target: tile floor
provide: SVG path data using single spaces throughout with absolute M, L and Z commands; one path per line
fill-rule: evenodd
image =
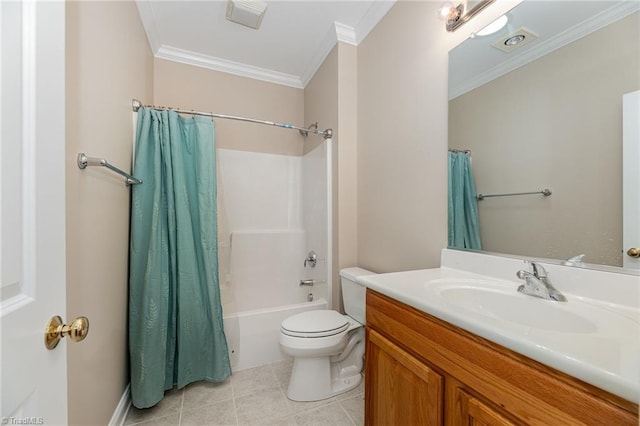
M 294 402 L 285 397 L 293 361 L 288 360 L 241 371 L 235 373 L 225 382 L 218 384 L 203 382 L 191 384 L 180 390 L 173 390 L 166 393 L 164 399 L 153 408 L 141 410 L 132 406 L 124 425 L 233 425 L 237 426 L 278 425 L 286 426 L 303 425 L 360 426 L 364 424 L 364 383 L 352 391 L 326 400 L 314 402 Z

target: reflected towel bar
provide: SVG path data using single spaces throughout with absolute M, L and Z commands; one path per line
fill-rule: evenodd
M 118 174 L 126 178 L 126 186 L 141 184 L 143 181 L 132 176 L 120 169 L 110 164 L 106 159 L 98 158 L 87 157 L 84 153 L 79 153 L 77 157 L 77 164 L 80 169 L 84 169 L 88 166 L 101 166 L 105 167 Z
M 552 193 L 550 189 L 546 188 L 541 191 L 527 192 L 516 193 L 494 194 L 489 195 L 479 194 L 476 197 L 478 201 L 482 200 L 485 198 L 494 197 L 513 196 L 522 195 L 526 195 L 541 194 L 545 196 L 550 196 Z

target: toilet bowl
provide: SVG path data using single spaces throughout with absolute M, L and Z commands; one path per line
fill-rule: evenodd
M 282 322 L 279 340 L 281 348 L 284 352 L 294 358 L 292 371 L 287 393 L 288 398 L 295 401 L 315 401 L 329 398 L 357 387 L 362 379 L 361 373 L 364 353 L 365 287 L 355 282 L 358 276 L 374 274 L 372 272 L 359 268 L 347 268 L 340 271 L 344 305 L 347 316 L 332 310 L 317 310 L 304 312 L 287 318 Z

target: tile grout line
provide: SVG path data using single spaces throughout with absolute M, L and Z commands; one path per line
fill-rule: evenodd
M 343 405 L 341 400 L 338 400 L 337 402 L 343 411 L 349 419 L 351 422 L 353 426 L 357 426 L 355 422 L 349 414 L 348 412 Z
M 276 382 L 279 390 L 284 399 L 286 407 L 287 407 L 287 414 L 284 416 L 277 418 L 280 420 L 295 416 L 295 413 L 291 411 L 291 407 L 290 406 L 289 401 L 277 374 L 274 367 L 273 363 L 269 363 L 272 372 Z
M 232 377 L 234 373 L 233 374 L 233 370 L 232 373 L 230 377 L 229 376 L 229 380 L 231 387 L 231 391 L 232 401 L 234 409 L 234 414 L 236 426 L 239 426 L 238 410 L 236 401 L 235 388 Z

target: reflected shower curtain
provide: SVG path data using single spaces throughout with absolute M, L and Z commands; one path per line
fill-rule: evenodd
M 133 187 L 131 217 L 129 301 L 129 335 L 132 403 L 139 408 L 151 407 L 163 399 L 164 391 L 176 386 L 180 388 L 194 381 L 206 380 L 217 382 L 225 380 L 231 373 L 223 324 L 218 275 L 216 210 L 215 128 L 212 120 L 200 117 L 185 118 L 172 111 L 163 111 L 141 108 L 138 112 L 134 174 L 144 182 Z
M 455 248 L 481 249 L 481 244 L 479 228 L 479 220 L 475 184 L 471 167 L 471 157 L 469 153 L 450 151 L 448 159 L 449 164 L 448 171 L 448 246 Z

